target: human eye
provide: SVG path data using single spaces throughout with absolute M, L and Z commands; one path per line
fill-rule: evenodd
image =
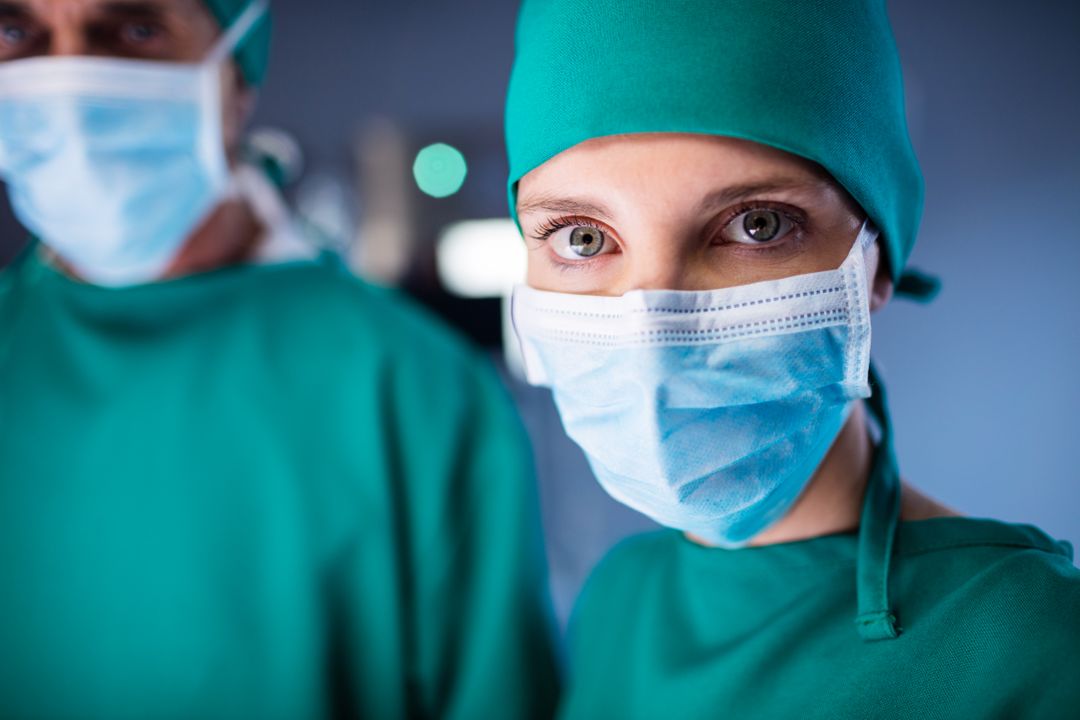
M 155 14 L 132 13 L 122 13 L 120 17 L 104 18 L 89 29 L 89 34 L 99 53 L 110 55 L 155 60 L 170 59 L 175 53 L 175 41 L 166 25 Z
M 164 36 L 163 28 L 157 24 L 149 22 L 130 22 L 121 26 L 120 31 L 121 38 L 126 42 L 133 45 L 143 45 Z
M 764 245 L 782 240 L 790 234 L 797 226 L 797 221 L 780 210 L 764 207 L 755 207 L 740 212 L 724 225 L 720 232 L 721 239 L 725 242 L 747 245 Z
M 577 262 L 585 261 L 617 251 L 618 245 L 607 231 L 597 226 L 573 220 L 553 221 L 537 231 L 537 239 L 545 242 L 558 257 L 568 261 Z
M 12 47 L 17 46 L 25 41 L 29 34 L 24 23 L 9 21 L 4 21 L 0 26 L 0 40 L 5 46 Z
M 41 29 L 28 18 L 15 16 L 0 18 L 0 59 L 7 59 L 23 56 L 29 52 L 38 44 L 42 34 Z
M 162 24 L 154 21 L 146 20 L 133 20 L 119 24 L 116 32 L 119 43 L 133 51 L 143 53 L 152 52 L 160 47 L 165 41 L 168 33 Z

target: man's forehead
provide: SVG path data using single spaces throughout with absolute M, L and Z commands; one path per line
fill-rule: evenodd
M 55 13 L 82 15 L 94 15 L 105 14 L 130 15 L 134 14 L 151 16 L 182 15 L 193 12 L 209 12 L 202 0 L 0 0 L 0 16 L 17 14 L 28 15 L 51 15 Z

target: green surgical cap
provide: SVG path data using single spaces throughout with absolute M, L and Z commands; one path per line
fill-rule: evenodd
M 510 83 L 506 115 L 511 211 L 516 216 L 516 182 L 550 158 L 588 139 L 625 133 L 674 132 L 730 136 L 769 145 L 813 161 L 824 167 L 859 203 L 882 232 L 895 282 L 899 280 L 915 241 L 923 200 L 923 182 L 907 131 L 900 64 L 883 0 L 525 0 L 519 17 L 515 62 Z M 918 281 L 908 276 L 899 288 L 911 290 Z
M 248 83 L 253 86 L 260 86 L 265 76 L 269 55 L 271 29 L 270 12 L 268 12 L 260 19 L 234 54 L 235 59 Z M 223 28 L 228 28 L 243 12 L 251 4 L 251 0 L 204 0 L 214 17 Z

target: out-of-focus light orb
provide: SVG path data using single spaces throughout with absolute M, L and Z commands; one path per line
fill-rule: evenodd
M 438 239 L 436 247 L 436 260 L 439 277 L 445 288 L 453 294 L 465 298 L 497 298 L 508 294 L 515 284 L 524 282 L 527 263 L 526 247 L 514 221 L 507 218 L 460 221 L 444 228 Z
M 437 198 L 445 198 L 458 192 L 464 183 L 467 175 L 467 163 L 462 153 L 452 146 L 442 143 L 435 143 L 424 148 L 417 154 L 413 167 L 414 178 L 420 190 L 430 196 Z

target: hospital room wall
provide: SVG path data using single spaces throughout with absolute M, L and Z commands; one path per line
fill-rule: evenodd
M 1080 485 L 1076 441 L 1080 403 L 1080 219 L 1080 24 L 1080 2 L 1039 0 L 1020 4 L 997 0 L 902 0 L 889 4 L 906 73 L 912 134 L 926 176 L 927 202 L 914 264 L 943 278 L 943 294 L 929 307 L 897 301 L 880 314 L 875 330 L 875 352 L 890 386 L 904 474 L 911 481 L 965 513 L 1036 524 L 1058 537 L 1080 544 Z M 504 0 L 411 0 L 403 2 L 320 0 L 316 3 L 276 2 L 277 30 L 270 81 L 262 94 L 257 123 L 284 128 L 301 140 L 310 170 L 351 180 L 356 132 L 376 118 L 387 118 L 414 140 L 457 139 L 470 148 L 471 174 L 460 199 L 417 203 L 421 234 L 455 218 L 505 215 L 500 114 L 511 55 L 515 4 Z M 597 557 L 619 537 L 650 525 L 606 498 L 591 479 L 579 452 L 563 437 L 546 393 L 514 386 L 537 447 L 557 609 L 563 618 L 581 581 Z M 11 255 L 21 235 L 6 214 L 0 221 L 0 262 Z

